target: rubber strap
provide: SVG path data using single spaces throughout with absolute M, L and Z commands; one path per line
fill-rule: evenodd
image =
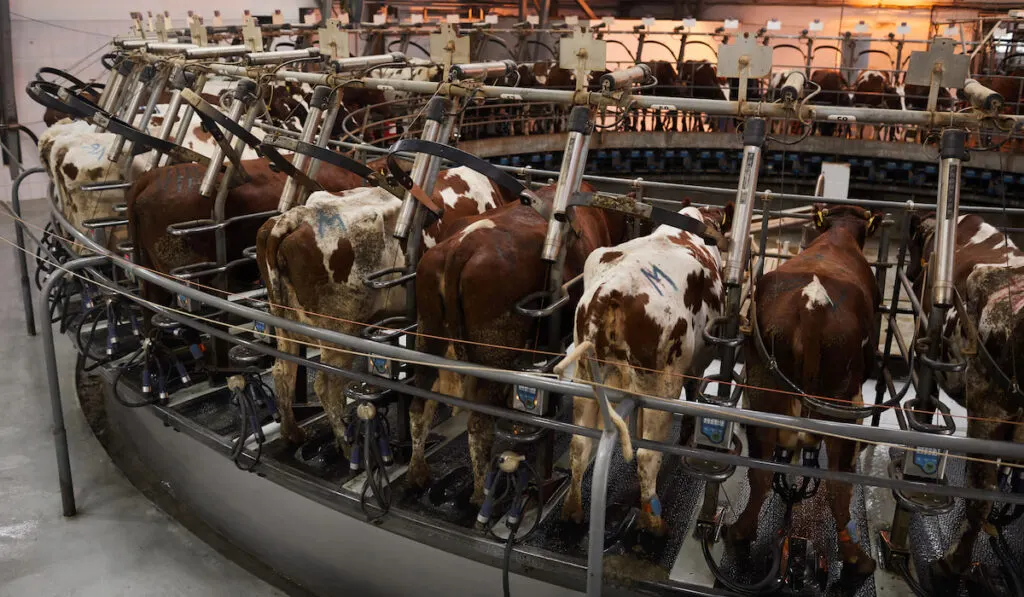
M 584 192 L 577 192 L 569 199 L 568 206 L 576 207 L 585 206 L 614 211 L 647 219 L 658 225 L 667 225 L 700 236 L 704 241 L 705 245 L 723 247 L 725 243 L 722 234 L 702 221 L 684 214 L 635 201 L 602 201 L 601 196 L 596 193 Z
M 290 161 L 275 150 L 281 148 L 299 152 L 289 147 L 289 142 L 296 140 L 276 135 L 270 135 L 264 139 L 260 146 L 260 151 L 274 164 L 275 168 L 289 176 L 295 178 L 298 183 L 312 191 L 319 191 L 324 190 L 322 186 L 299 169 Z

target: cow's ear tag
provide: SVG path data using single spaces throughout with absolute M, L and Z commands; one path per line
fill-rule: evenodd
M 823 216 L 823 212 L 819 210 L 815 212 L 816 224 L 819 227 L 823 227 L 824 221 Z

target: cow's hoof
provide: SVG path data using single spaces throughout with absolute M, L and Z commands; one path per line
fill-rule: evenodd
M 661 516 L 656 516 L 648 512 L 641 511 L 639 521 L 639 529 L 643 532 L 656 537 L 664 537 L 667 533 L 667 525 Z
M 286 428 L 282 425 L 281 432 L 282 437 L 292 446 L 299 446 L 305 443 L 308 439 L 306 434 L 303 429 L 297 426 Z
M 844 562 L 838 583 L 838 587 L 839 594 L 845 597 L 853 597 L 868 578 L 872 577 L 876 567 L 874 560 L 868 556 L 864 555 L 855 562 Z
M 582 505 L 579 501 L 567 499 L 563 504 L 561 515 L 561 520 L 565 522 L 580 525 L 584 523 L 584 512 Z
M 430 483 L 430 470 L 428 465 L 424 462 L 418 462 L 414 461 L 409 464 L 406 477 L 410 485 L 418 489 L 426 489 Z
M 653 559 L 659 557 L 664 551 L 667 545 L 669 536 L 664 525 L 658 530 L 638 527 L 634 535 L 629 542 L 632 551 L 639 557 L 645 559 Z
M 955 571 L 945 558 L 941 558 L 932 562 L 928 568 L 929 577 L 927 585 L 930 585 L 933 594 L 937 597 L 954 597 L 959 595 L 962 578 L 961 574 Z

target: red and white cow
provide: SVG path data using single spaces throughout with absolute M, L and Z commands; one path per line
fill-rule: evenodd
M 367 274 L 387 268 L 405 266 L 405 258 L 401 245 L 392 235 L 402 201 L 383 189 L 361 187 L 337 193 L 319 192 L 311 195 L 305 204 L 267 221 L 257 234 L 257 260 L 267 289 L 271 312 L 276 315 L 348 334 L 358 334 L 364 326 L 385 316 L 402 313 L 405 305 L 404 287 L 381 290 L 369 289 L 363 281 Z M 450 220 L 492 209 L 508 200 L 489 179 L 469 168 L 461 167 L 440 172 L 433 193 L 434 200 L 444 204 L 445 214 L 442 220 L 424 231 L 424 244 L 431 246 L 448 231 Z M 292 412 L 297 364 L 279 359 L 273 368 L 278 404 L 282 419 L 282 435 L 291 442 L 300 443 L 305 437 Z M 342 419 L 345 407 L 344 387 L 348 380 L 338 375 L 317 376 L 315 388 L 340 445 L 345 429 Z M 321 362 L 344 369 L 351 368 L 354 356 L 321 342 Z M 291 354 L 298 354 L 297 340 L 305 343 L 314 341 L 278 329 L 278 349 Z
M 613 247 L 597 249 L 587 258 L 584 270 L 584 292 L 575 313 L 575 345 L 592 344 L 603 371 L 604 383 L 631 392 L 671 399 L 680 398 L 686 376 L 701 376 L 713 357 L 702 336 L 708 321 L 720 315 L 724 300 L 720 250 L 706 245 L 700 236 L 663 224 L 651 234 Z M 661 536 L 665 530 L 656 484 L 662 454 L 657 451 L 642 449 L 637 452 L 642 504 L 640 527 Z M 588 466 L 593 439 L 574 435 L 570 450 L 572 481 L 563 509 L 563 517 L 580 523 L 583 519 L 582 478 Z M 671 425 L 672 414 L 654 409 L 639 412 L 643 440 L 666 441 Z M 722 230 L 727 230 L 732 210 L 731 204 L 724 209 L 686 207 L 679 212 Z M 598 423 L 598 404 L 590 398 L 574 398 L 574 424 L 595 427 Z M 593 363 L 583 359 L 577 375 L 585 382 L 591 380 Z M 628 433 L 621 433 L 624 455 L 630 460 L 632 451 Z

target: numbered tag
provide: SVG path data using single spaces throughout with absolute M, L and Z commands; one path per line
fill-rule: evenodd
M 855 116 L 851 115 L 834 114 L 828 116 L 828 121 L 839 122 L 856 122 L 857 120 Z
M 770 31 L 777 31 L 781 30 L 782 26 L 781 22 L 776 19 L 770 19 L 766 24 L 766 29 Z
M 279 25 L 284 24 L 284 18 L 281 10 L 276 8 L 272 16 L 272 24 Z

